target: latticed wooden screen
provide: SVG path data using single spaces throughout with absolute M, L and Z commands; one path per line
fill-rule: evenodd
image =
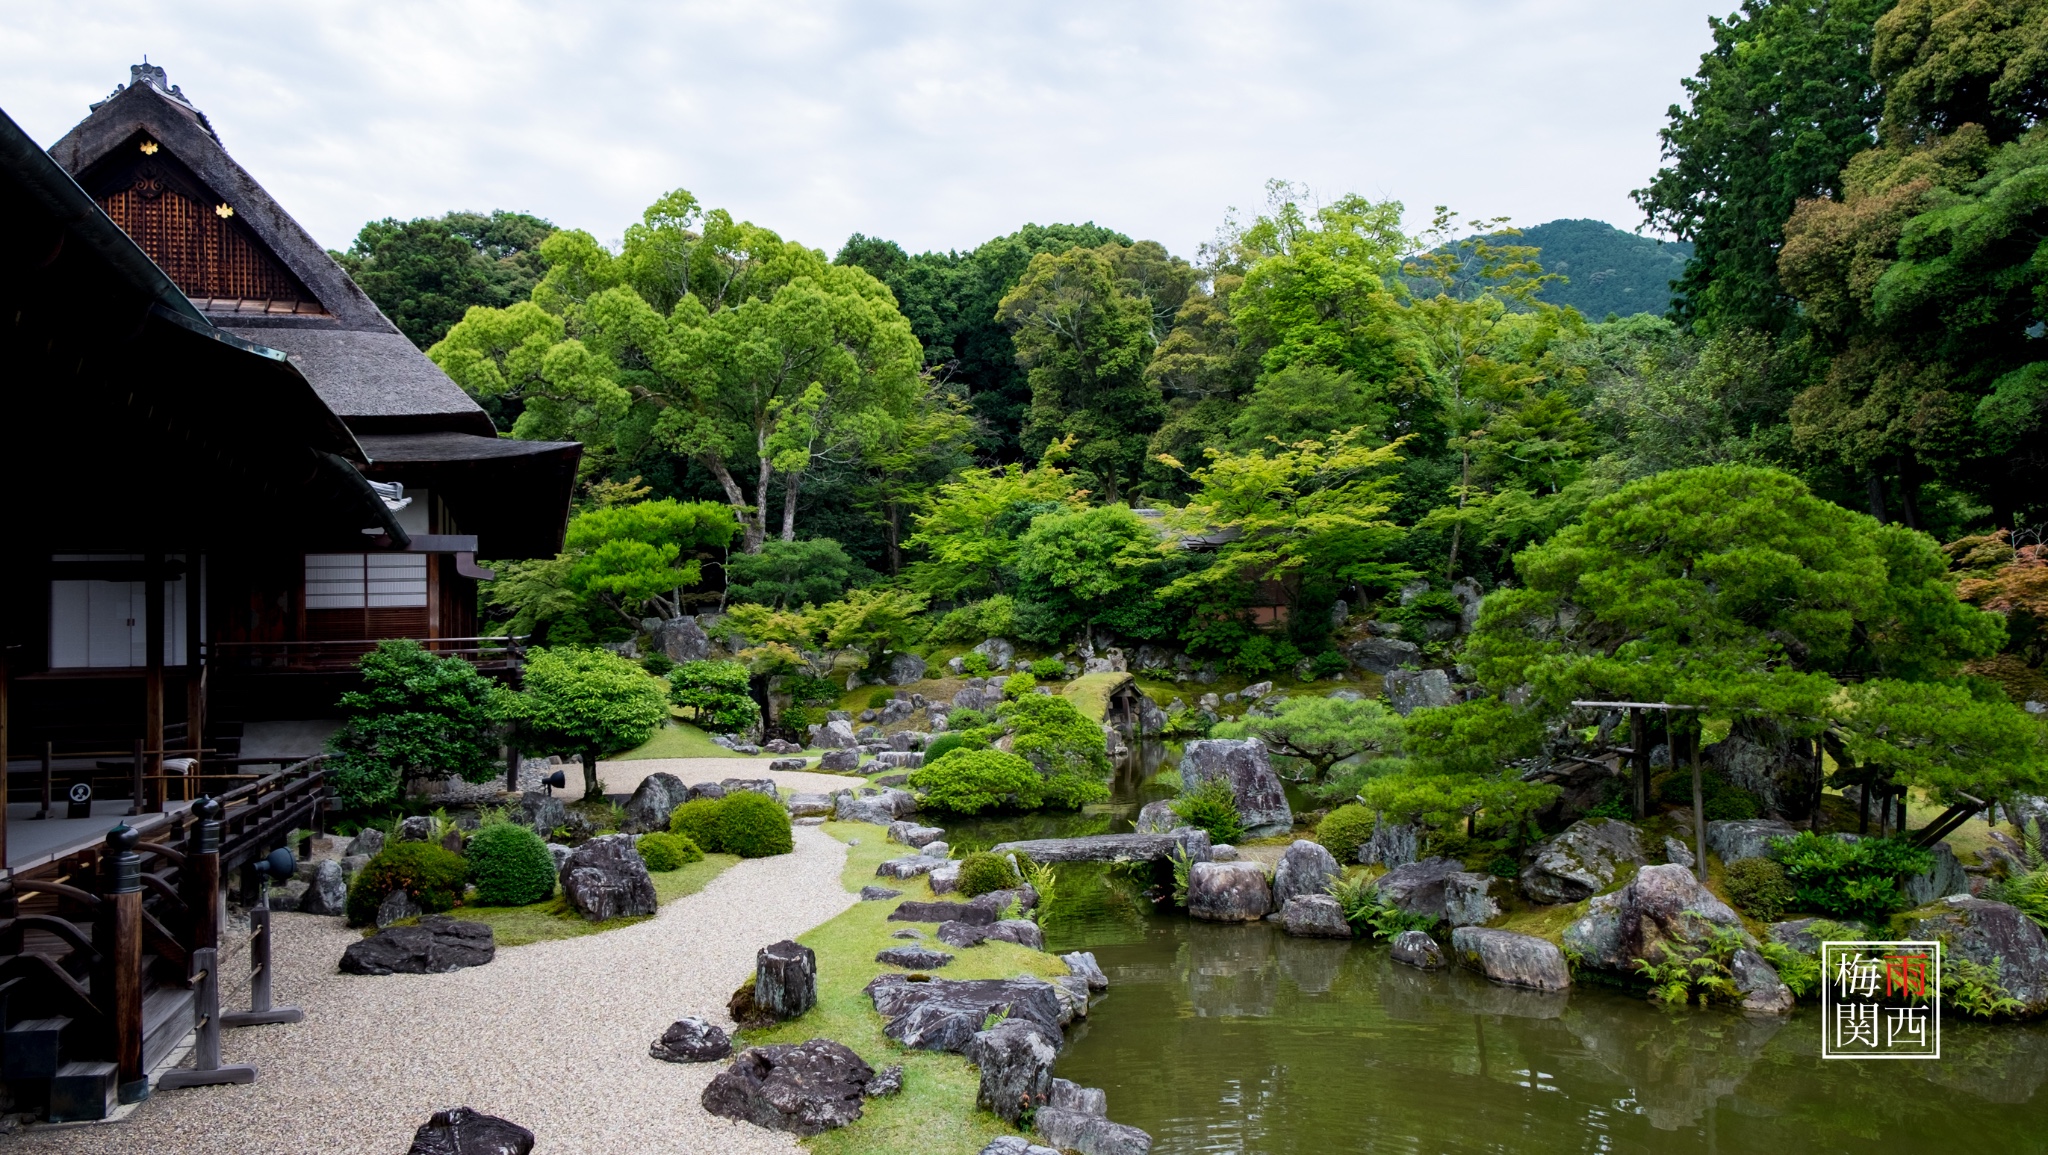
M 190 298 L 201 301 L 273 302 L 273 311 L 321 312 L 311 293 L 261 244 L 225 201 L 217 201 L 168 154 L 143 154 L 114 171 L 98 173 L 98 200 L 104 210 Z

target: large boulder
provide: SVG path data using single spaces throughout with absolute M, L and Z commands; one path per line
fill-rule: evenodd
M 1356 642 L 1346 649 L 1345 654 L 1353 666 L 1372 673 L 1385 675 L 1401 670 L 1403 666 L 1418 663 L 1422 657 L 1420 647 L 1413 643 L 1391 638 L 1373 637 Z
M 1352 931 L 1341 906 L 1335 898 L 1326 894 L 1296 894 L 1285 901 L 1280 912 L 1281 923 L 1286 933 L 1301 937 L 1321 937 L 1347 939 L 1352 938 Z
M 1391 955 L 1392 961 L 1421 969 L 1441 969 L 1450 965 L 1441 947 L 1433 937 L 1420 930 L 1403 931 L 1393 939 L 1391 945 Z
M 1205 831 L 1189 827 L 1178 827 L 1165 834 L 1115 834 L 1003 842 L 992 848 L 998 854 L 1015 853 L 1038 863 L 1165 861 L 1177 850 L 1185 853 L 1191 862 L 1208 861 L 1211 848 Z
M 1015 659 L 1015 647 L 1013 643 L 1001 638 L 990 638 L 972 647 L 973 651 L 985 655 L 993 667 L 999 670 L 1007 670 Z
M 1577 953 L 1582 965 L 1616 974 L 1635 975 L 1637 958 L 1656 963 L 1664 961 L 1668 948 L 1676 947 L 1683 957 L 1707 943 L 1716 928 L 1742 928 L 1737 914 L 1696 880 L 1690 869 L 1668 864 L 1642 867 L 1628 884 L 1616 892 L 1591 899 L 1586 915 L 1566 928 L 1562 935 L 1565 945 Z
M 758 1010 L 779 1020 L 789 1020 L 800 1016 L 816 1004 L 817 963 L 815 953 L 809 948 L 788 939 L 763 948 L 757 952 L 757 965 L 753 1001 Z
M 1533 860 L 1520 873 L 1520 888 L 1533 901 L 1545 904 L 1575 903 L 1584 900 L 1612 885 L 1624 862 L 1640 866 L 1647 863 L 1639 830 L 1627 822 L 1605 818 L 1582 819 L 1557 836 L 1538 845 Z
M 786 807 L 792 818 L 829 816 L 836 811 L 836 803 L 832 797 L 822 793 L 793 793 L 786 801 Z
M 1970 880 L 1948 843 L 1943 841 L 1929 848 L 1934 858 L 1934 863 L 1927 871 L 1906 879 L 1903 887 L 1910 902 L 1916 907 L 1925 905 L 1953 895 L 1967 895 L 1971 893 Z
M 1945 944 L 1946 954 L 1988 967 L 1997 964 L 2000 982 L 2011 996 L 2022 1003 L 2028 1016 L 2048 1012 L 2048 943 L 2040 927 L 2015 908 L 2003 903 L 1956 895 L 1896 918 L 1900 938 L 1916 940 L 1940 940 Z
M 1749 819 L 1745 820 L 1717 820 L 1706 823 L 1706 841 L 1708 850 L 1721 858 L 1724 864 L 1730 864 L 1743 859 L 1768 857 L 1773 840 L 1795 837 L 1798 832 L 1787 822 L 1769 819 Z
M 334 860 L 321 860 L 315 866 L 311 882 L 299 905 L 300 912 L 322 915 L 341 915 L 346 911 L 347 883 L 341 863 Z
M 889 824 L 885 836 L 887 841 L 895 842 L 912 847 L 920 848 L 944 838 L 945 832 L 942 828 L 926 826 L 910 821 L 896 821 Z
M 366 856 L 373 856 L 382 851 L 386 843 L 385 831 L 375 827 L 365 827 L 353 837 L 344 850 L 344 857 L 361 855 Z
M 819 758 L 818 769 L 822 772 L 849 772 L 857 769 L 860 761 L 860 751 L 856 748 L 826 750 Z
M 1765 811 L 1802 818 L 1811 813 L 1813 772 L 1810 754 L 1805 751 L 1806 742 L 1795 738 L 1784 724 L 1764 714 L 1738 714 L 1727 737 L 1702 749 L 1702 762 L 1719 770 L 1728 782 L 1755 795 Z
M 1145 804 L 1140 810 L 1135 820 L 1134 832 L 1141 834 L 1165 834 L 1181 825 L 1181 819 L 1173 812 L 1170 801 L 1161 800 Z
M 1033 1121 L 1034 1130 L 1055 1148 L 1079 1152 L 1083 1155 L 1149 1155 L 1152 1143 L 1149 1134 L 1137 1128 L 1112 1122 L 1101 1116 L 1086 1111 L 1048 1106 L 1038 1110 Z
M 944 923 L 958 921 L 981 925 L 993 925 L 1000 913 L 985 904 L 972 903 L 906 901 L 897 906 L 887 917 L 887 921 Z
M 1556 945 L 1535 936 L 1473 926 L 1461 926 L 1452 931 L 1451 952 L 1460 963 L 1479 972 L 1490 980 L 1507 985 L 1546 991 L 1562 991 L 1571 987 L 1570 975 L 1563 954 Z
M 1186 897 L 1189 916 L 1201 920 L 1250 922 L 1260 920 L 1273 909 L 1272 891 L 1262 866 L 1255 862 L 1238 861 L 1234 862 L 1199 862 L 1190 867 Z
M 822 725 L 814 725 L 810 728 L 811 746 L 823 749 L 854 749 L 859 745 L 852 723 L 844 719 L 833 719 Z
M 991 1141 L 979 1151 L 977 1155 L 1061 1155 L 1057 1150 L 1033 1143 L 1019 1136 L 1002 1136 Z
M 1501 910 L 1490 890 L 1497 880 L 1491 875 L 1467 871 L 1456 860 L 1434 857 L 1391 869 L 1374 884 L 1383 900 L 1405 912 L 1441 920 L 1454 927 L 1483 924 L 1499 916 Z
M 1784 983 L 1776 970 L 1755 949 L 1745 946 L 1735 951 L 1730 964 L 1730 973 L 1741 995 L 1741 1006 L 1747 1013 L 1786 1014 L 1792 1010 L 1796 1000 L 1792 990 Z
M 633 834 L 667 830 L 670 813 L 688 798 L 689 788 L 679 777 L 665 772 L 655 772 L 643 779 L 625 806 L 625 818 L 620 828 L 623 833 Z
M 1254 837 L 1287 832 L 1293 828 L 1293 815 L 1280 782 L 1272 768 L 1269 753 L 1259 738 L 1237 739 L 1204 739 L 1187 742 L 1178 770 L 1185 787 L 1191 790 L 1212 779 L 1223 779 L 1230 783 L 1247 835 Z
M 702 1094 L 701 1105 L 711 1114 L 746 1121 L 765 1128 L 809 1136 L 849 1124 L 861 1117 L 865 1089 L 876 1073 L 851 1050 L 838 1042 L 821 1038 L 794 1045 L 774 1045 L 750 1048 L 739 1055 L 728 1069 L 715 1076 Z
M 986 934 L 987 940 L 1009 942 L 1035 950 L 1044 950 L 1043 932 L 1036 922 L 1026 919 L 999 919 L 988 927 Z
M 1378 816 L 1372 833 L 1366 841 L 1360 844 L 1356 857 L 1357 862 L 1368 865 L 1383 865 L 1390 869 L 1419 861 L 1422 832 L 1419 827 L 1411 824 L 1390 822 Z
M 533 790 L 522 794 L 519 801 L 519 815 L 514 821 L 533 830 L 545 839 L 552 838 L 553 832 L 569 824 L 568 810 L 562 799 L 547 791 Z
M 1284 909 L 1290 900 L 1298 896 L 1325 895 L 1329 884 L 1341 877 L 1341 870 L 1333 855 L 1320 844 L 1305 840 L 1295 840 L 1283 854 L 1275 870 L 1272 883 L 1274 905 Z
M 1448 673 L 1440 669 L 1427 669 L 1418 671 L 1396 670 L 1384 675 L 1384 690 L 1388 701 L 1397 714 L 1406 716 L 1415 709 L 1450 705 L 1455 699 Z
M 698 621 L 692 617 L 679 617 L 663 621 L 653 633 L 653 646 L 677 664 L 703 660 L 710 656 L 713 648 L 712 640 Z
M 700 1018 L 687 1017 L 673 1023 L 649 1048 L 650 1057 L 667 1062 L 690 1063 L 718 1061 L 728 1058 L 732 1053 L 731 1041 L 723 1029 Z
M 418 1128 L 406 1155 L 529 1155 L 535 1144 L 535 1135 L 527 1129 L 502 1118 L 482 1113 L 467 1107 L 457 1107 L 435 1112 L 427 1123 Z
M 837 795 L 835 815 L 839 821 L 867 822 L 887 826 L 904 816 L 915 813 L 918 808 L 916 798 L 908 792 L 891 788 L 865 788 L 858 793 L 847 792 Z
M 892 686 L 903 686 L 915 683 L 924 678 L 927 668 L 925 659 L 915 654 L 907 653 L 896 653 L 890 657 L 882 673 L 882 682 Z
M 1090 991 L 1102 991 L 1107 989 L 1109 985 L 1108 980 L 1092 952 L 1073 952 L 1059 956 L 1067 965 L 1071 974 L 1084 979 Z
M 1063 1006 L 1051 983 L 1029 977 L 995 980 L 949 980 L 937 978 L 913 983 L 903 974 L 883 974 L 871 981 L 866 988 L 878 1014 L 884 1018 L 884 1035 L 910 1048 L 961 1053 L 993 1014 L 1004 1013 L 1008 1018 L 1026 1020 L 1043 1028 L 1058 1047 Z
M 426 915 L 415 925 L 391 927 L 348 945 L 339 964 L 344 973 L 377 976 L 395 974 L 440 974 L 490 963 L 495 957 L 494 934 L 489 924 L 454 920 L 442 915 Z
M 1012 1124 L 1047 1103 L 1052 1089 L 1052 1067 L 1058 1052 L 1057 1029 L 1049 1035 L 1045 1027 L 1027 1020 L 1007 1018 L 991 1028 L 977 1032 L 968 1043 L 963 1055 L 980 1070 L 977 1104 Z
M 658 906 L 653 883 L 629 833 L 595 838 L 575 849 L 558 872 L 565 900 L 588 920 L 597 921 L 654 914 Z

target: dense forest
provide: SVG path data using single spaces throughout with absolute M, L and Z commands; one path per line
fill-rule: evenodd
M 811 651 L 883 655 L 1007 636 L 1051 655 L 1077 646 L 1148 645 L 1238 677 L 1332 677 L 1369 636 L 1415 638 L 1403 663 L 1455 668 L 1460 702 L 1408 724 L 1406 795 L 1429 813 L 1520 814 L 1520 779 L 1492 775 L 1536 746 L 1572 697 L 1663 698 L 1770 717 L 1801 742 L 1827 731 L 1836 763 L 1960 789 L 1959 765 L 2013 786 L 2039 777 L 2041 741 L 2016 703 L 2048 697 L 2040 632 L 2048 364 L 2047 169 L 2048 7 L 1947 0 L 1750 1 L 1724 21 L 1662 134 L 1665 163 L 1634 196 L 1664 244 L 1582 220 L 1521 230 L 1439 208 L 1419 224 L 1402 204 L 1272 182 L 1258 212 L 1224 215 L 1213 241 L 1187 255 L 1096 223 L 1025 226 L 966 250 L 919 253 L 858 233 L 829 255 L 676 190 L 651 205 L 616 246 L 523 215 L 469 213 L 367 226 L 343 259 L 379 304 L 514 437 L 579 440 L 587 447 L 579 510 L 560 558 L 506 564 L 485 595 L 495 621 L 552 643 L 624 642 L 648 619 L 722 609 L 743 626 L 758 661 L 795 671 Z

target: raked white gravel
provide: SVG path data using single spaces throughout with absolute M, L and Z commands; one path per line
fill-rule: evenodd
M 12 1150 L 130 1155 L 403 1155 L 416 1128 L 438 1108 L 465 1104 L 532 1129 L 544 1155 L 748 1155 L 801 1150 L 790 1136 L 710 1116 L 698 1105 L 702 1089 L 723 1064 L 678 1065 L 649 1059 L 646 1048 L 674 1019 L 695 1014 L 726 1026 L 725 1000 L 751 972 L 758 947 L 797 935 L 833 917 L 856 901 L 839 883 L 847 848 L 817 829 L 798 827 L 791 855 L 740 862 L 700 892 L 667 905 L 649 922 L 596 935 L 502 949 L 490 965 L 445 975 L 365 977 L 338 974 L 336 962 L 355 934 L 330 917 L 278 914 L 277 1000 L 305 1008 L 304 1023 L 228 1031 L 224 1059 L 260 1068 L 254 1085 L 159 1092 L 122 1123 L 21 1134 L 5 1145 Z

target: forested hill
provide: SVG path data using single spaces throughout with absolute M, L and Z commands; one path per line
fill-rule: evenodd
M 1621 230 L 1603 221 L 1587 219 L 1561 219 L 1523 229 L 1518 243 L 1541 248 L 1540 262 L 1546 272 L 1564 275 L 1566 282 L 1550 282 L 1540 293 L 1541 300 L 1574 307 L 1589 320 L 1599 321 L 1612 313 L 1623 317 L 1638 313 L 1663 314 L 1668 308 L 1671 296 L 1670 283 L 1680 275 L 1693 250 L 1688 242 L 1662 241 Z

